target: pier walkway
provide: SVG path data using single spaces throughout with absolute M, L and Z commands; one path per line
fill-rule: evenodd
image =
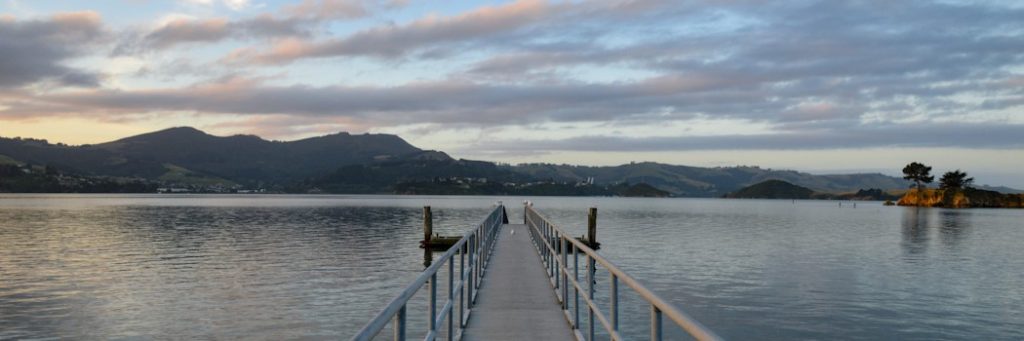
M 721 340 L 713 332 L 645 287 L 638 281 L 591 248 L 596 245 L 596 208 L 589 208 L 587 241 L 580 240 L 565 232 L 527 203 L 524 207 L 523 224 L 510 224 L 506 208 L 499 202 L 483 221 L 460 237 L 440 237 L 451 245 L 439 256 L 432 254 L 432 215 L 429 207 L 424 207 L 424 249 L 427 268 L 353 337 L 353 341 L 371 341 L 390 325 L 393 340 L 407 340 L 409 302 L 420 293 L 428 297 L 426 311 L 411 312 L 429 317 L 426 329 L 414 331 L 418 340 L 594 340 L 599 336 L 615 341 L 625 339 L 620 333 L 619 302 L 620 291 L 629 290 L 650 308 L 650 318 L 646 321 L 631 320 L 627 323 L 649 324 L 650 340 L 662 340 L 665 319 L 697 340 Z M 595 298 L 595 288 L 599 276 L 610 292 L 606 300 Z M 604 335 L 595 334 L 600 329 Z
M 541 259 L 533 246 L 526 225 L 504 225 L 498 235 L 488 274 L 482 283 L 472 317 L 467 326 L 462 339 L 471 341 L 484 340 L 575 340 L 571 327 L 566 321 L 560 304 L 545 273 Z

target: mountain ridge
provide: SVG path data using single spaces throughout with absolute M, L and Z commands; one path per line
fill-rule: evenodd
M 156 179 L 178 167 L 193 172 L 250 184 L 265 182 L 287 182 L 299 178 L 316 176 L 345 165 L 367 163 L 382 159 L 412 157 L 428 152 L 435 158 L 448 158 L 444 153 L 418 149 L 396 135 L 339 133 L 290 141 L 269 141 L 253 135 L 214 136 L 190 127 L 175 127 L 158 131 L 136 135 L 100 144 L 73 146 L 50 144 L 46 140 L 26 139 L 0 139 L 0 154 L 22 161 L 39 164 L 51 164 L 70 171 L 92 175 L 108 175 Z
M 874 173 L 816 175 L 792 170 L 775 170 L 753 166 L 713 167 L 709 168 L 648 162 L 636 162 L 614 166 L 593 166 L 534 163 L 513 165 L 453 158 L 441 151 L 419 149 L 395 134 L 353 134 L 342 132 L 290 141 L 270 141 L 254 135 L 215 136 L 191 127 L 174 127 L 92 145 L 72 146 L 35 139 L 0 138 L 0 157 L 18 162 L 50 166 L 75 174 L 149 179 L 166 185 L 223 183 L 227 185 L 301 192 L 326 189 L 330 192 L 391 193 L 403 182 L 418 183 L 460 178 L 509 183 L 551 183 L 593 185 L 645 184 L 676 196 L 693 197 L 719 197 L 744 187 L 768 180 L 780 180 L 825 193 L 855 192 L 864 189 L 906 189 L 911 183 L 900 178 Z

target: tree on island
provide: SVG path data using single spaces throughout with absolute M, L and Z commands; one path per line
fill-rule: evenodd
M 918 205 L 921 205 L 921 195 L 924 189 L 924 184 L 930 183 L 934 180 L 934 176 L 930 175 L 932 167 L 916 162 L 912 162 L 903 168 L 904 179 L 914 181 L 916 184 L 917 189 Z
M 954 171 L 946 172 L 940 179 L 940 189 L 959 189 L 968 188 L 973 183 L 974 179 L 973 177 L 969 178 L 967 177 L 967 173 L 961 171 L 958 169 Z
M 912 162 L 903 168 L 904 179 L 914 181 L 919 191 L 924 189 L 924 184 L 930 183 L 935 179 L 930 174 L 932 167 L 916 162 Z

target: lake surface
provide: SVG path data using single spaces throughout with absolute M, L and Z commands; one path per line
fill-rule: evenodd
M 498 199 L 510 206 L 511 220 L 521 219 L 521 198 L 398 196 L 174 196 L 0 195 L 0 339 L 47 338 L 94 339 L 343 339 L 352 335 L 423 269 L 421 213 L 422 205 L 434 206 L 435 232 L 455 235 L 478 223 Z M 599 207 L 598 233 L 603 255 L 727 339 L 884 339 L 917 340 L 952 339 L 1020 340 L 1024 332 L 1024 210 L 955 210 L 884 207 L 875 202 L 860 202 L 796 201 L 693 199 L 531 198 L 540 211 L 574 235 L 585 234 L 586 207 Z M 626 294 L 622 319 L 626 335 L 646 336 L 648 308 Z M 598 295 L 606 295 L 607 285 L 599 280 Z

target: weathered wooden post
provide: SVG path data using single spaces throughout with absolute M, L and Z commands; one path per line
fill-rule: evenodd
M 425 248 L 430 246 L 433 233 L 432 228 L 432 214 L 430 206 L 423 206 L 423 219 L 424 243 Z
M 433 233 L 432 230 L 432 214 L 430 206 L 423 206 L 423 222 L 424 238 L 421 244 L 424 250 L 424 259 L 423 264 L 425 268 L 430 266 L 432 263 L 432 258 L 431 241 Z
M 588 246 L 593 248 L 597 245 L 596 234 L 596 228 L 597 208 L 592 206 L 589 210 L 588 219 Z

